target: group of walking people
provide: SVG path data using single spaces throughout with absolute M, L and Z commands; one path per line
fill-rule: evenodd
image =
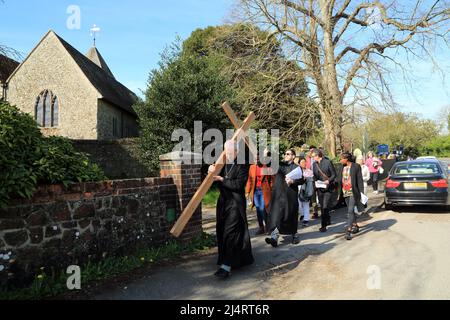
M 264 242 L 273 247 L 277 247 L 280 235 L 291 236 L 292 244 L 299 244 L 298 226 L 300 220 L 304 228 L 309 225 L 311 206 L 314 219 L 318 217 L 318 208 L 320 207 L 321 226 L 319 232 L 326 232 L 328 226 L 332 224 L 330 212 L 335 205 L 334 194 L 342 187 L 342 195 L 348 208 L 347 214 L 346 239 L 351 240 L 353 234 L 358 233 L 357 215 L 365 210 L 367 182 L 374 175 L 369 167 L 359 157 L 355 163 L 352 153 L 344 153 L 340 155 L 341 169 L 337 173 L 334 165 L 324 154 L 323 150 L 311 147 L 306 155 L 302 157 L 296 162 L 296 150 L 287 149 L 276 173 L 272 168 L 259 162 L 251 165 L 237 163 L 235 159 L 239 151 L 237 143 L 226 141 L 225 146 L 227 162 L 219 175 L 213 178 L 220 191 L 217 207 L 217 223 L 216 227 L 218 244 L 218 269 L 215 275 L 221 278 L 227 278 L 231 270 L 253 263 L 254 259 L 252 253 L 246 213 L 247 199 L 251 200 L 251 206 L 255 207 L 259 226 L 257 235 L 267 235 Z M 208 171 L 214 172 L 214 164 Z

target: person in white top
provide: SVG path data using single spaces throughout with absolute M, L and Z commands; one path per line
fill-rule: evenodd
M 367 190 L 368 182 L 370 178 L 370 173 L 369 168 L 365 165 L 364 160 L 362 155 L 361 155 L 357 157 L 356 161 L 361 167 L 362 174 L 364 185 L 364 194 L 367 194 Z

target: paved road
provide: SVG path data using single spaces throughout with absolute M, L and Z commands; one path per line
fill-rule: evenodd
M 319 221 L 315 221 L 313 225 L 300 231 L 301 243 L 293 246 L 288 240 L 277 248 L 268 247 L 262 236 L 252 238 L 253 251 L 256 261 L 254 265 L 237 271 L 226 281 L 217 280 L 211 275 L 215 272 L 216 250 L 213 249 L 205 255 L 184 261 L 176 265 L 152 269 L 143 277 L 119 288 L 112 288 L 94 295 L 94 299 L 300 299 L 450 299 L 450 276 L 449 272 L 450 258 L 450 213 L 444 209 L 411 208 L 394 212 L 378 208 L 382 201 L 382 196 L 368 201 L 372 211 L 360 224 L 363 230 L 351 241 L 345 241 L 344 232 L 345 209 L 337 211 L 333 216 L 333 225 L 326 234 L 318 233 Z M 256 226 L 252 218 L 251 231 L 256 232 Z

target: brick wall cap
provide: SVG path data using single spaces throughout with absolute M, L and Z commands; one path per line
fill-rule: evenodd
M 160 154 L 159 160 L 162 161 L 179 161 L 188 159 L 191 160 L 202 160 L 202 155 L 198 153 L 196 153 L 185 151 L 175 151 L 168 153 L 161 155 Z

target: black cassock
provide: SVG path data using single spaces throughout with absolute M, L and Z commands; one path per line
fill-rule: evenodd
M 216 208 L 217 222 L 216 227 L 218 246 L 218 265 L 224 264 L 236 268 L 254 263 L 251 246 L 246 213 L 246 207 L 245 188 L 248 178 L 249 166 L 240 164 L 227 164 L 221 172 L 220 176 L 224 177 L 224 181 L 217 183 L 220 193 Z
M 271 201 L 269 206 L 268 223 L 268 228 L 271 232 L 276 228 L 278 228 L 280 234 L 287 235 L 292 235 L 297 233 L 298 225 L 298 211 L 299 207 L 298 198 L 298 186 L 304 183 L 304 179 L 294 180 L 294 183 L 288 186 L 285 180 L 286 175 L 298 167 L 299 166 L 293 163 L 289 164 L 282 162 L 276 176 L 275 182 L 273 186 Z

